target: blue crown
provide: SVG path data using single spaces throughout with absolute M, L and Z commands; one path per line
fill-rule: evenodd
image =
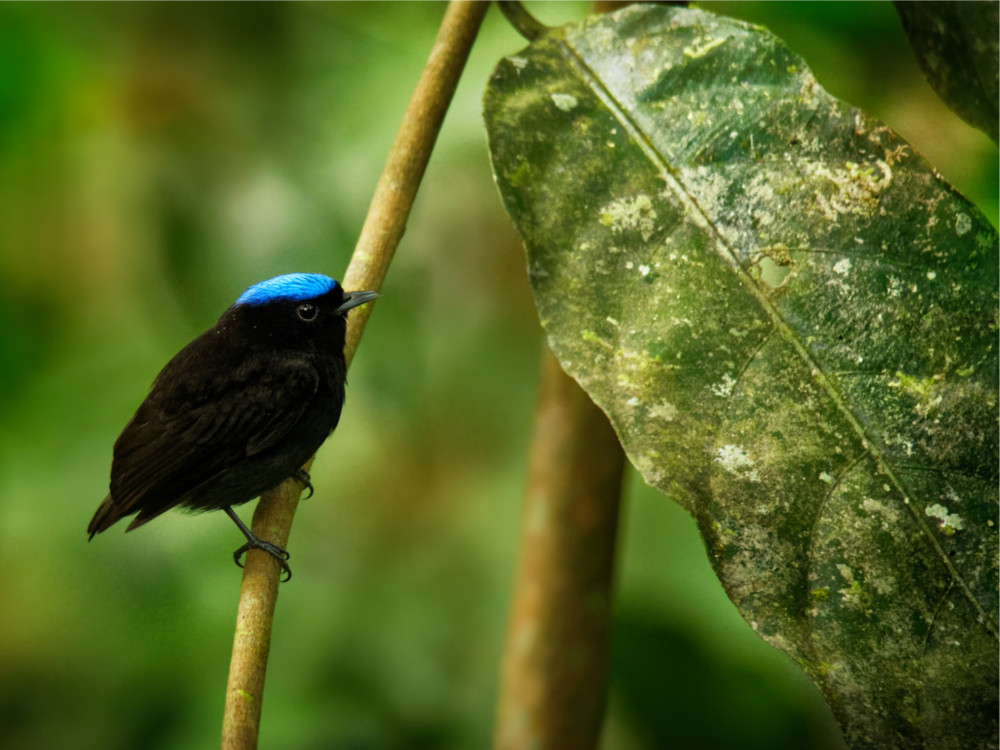
M 258 306 L 281 300 L 304 300 L 318 298 L 339 286 L 337 281 L 323 274 L 293 273 L 275 277 L 258 283 L 245 290 L 233 305 L 242 305 Z

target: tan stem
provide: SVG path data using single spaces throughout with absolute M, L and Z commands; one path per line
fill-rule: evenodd
M 427 63 L 408 106 L 377 187 L 362 231 L 342 283 L 346 290 L 380 289 L 394 252 L 404 232 L 409 213 L 442 122 L 489 3 L 453 1 L 449 4 Z M 222 737 L 222 750 L 251 750 L 257 746 L 263 690 L 280 572 L 277 562 L 269 554 L 252 548 L 246 555 L 228 683 Z M 301 492 L 301 484 L 293 479 L 261 497 L 253 517 L 252 528 L 254 535 L 285 547 Z M 349 366 L 372 308 L 370 304 L 352 311 L 348 324 L 345 357 Z
M 503 662 L 501 686 L 494 743 L 497 750 L 572 750 L 596 747 L 603 714 L 612 610 L 613 565 L 625 457 L 608 419 L 574 380 L 564 373 L 555 357 L 546 349 L 530 459 L 529 477 L 523 512 L 518 569 Z
M 449 5 L 434 45 L 391 148 L 351 261 L 343 279 L 344 289 L 380 289 L 394 251 L 402 237 L 415 196 L 445 115 L 471 47 L 489 5 L 485 2 L 453 2 Z M 350 364 L 372 307 L 367 305 L 352 314 L 345 349 L 345 357 Z

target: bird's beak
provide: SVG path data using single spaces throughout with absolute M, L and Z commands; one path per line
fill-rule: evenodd
M 352 292 L 345 292 L 342 303 L 334 312 L 338 314 L 344 314 L 351 309 L 377 298 L 379 296 L 378 292 L 372 291 L 356 291 Z

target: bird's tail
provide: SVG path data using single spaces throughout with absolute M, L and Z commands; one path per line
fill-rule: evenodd
M 109 494 L 98 508 L 88 526 L 89 539 L 92 539 L 96 534 L 105 530 L 118 520 L 121 517 L 116 508 Z

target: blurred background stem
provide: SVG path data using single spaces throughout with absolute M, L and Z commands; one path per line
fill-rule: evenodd
M 344 289 L 380 289 L 394 252 L 404 232 L 409 213 L 445 115 L 488 5 L 482 2 L 453 2 L 448 6 L 432 50 L 407 109 L 378 184 L 366 220 L 343 281 Z M 224 750 L 244 750 L 257 747 L 263 689 L 280 571 L 275 559 L 257 549 L 246 555 L 226 697 L 222 743 Z M 261 496 L 253 517 L 252 530 L 258 537 L 286 546 L 302 485 L 294 479 Z M 372 307 L 368 304 L 350 316 L 344 355 L 349 366 Z
M 606 696 L 612 623 L 615 553 L 626 456 L 608 419 L 576 382 L 566 375 L 547 345 L 542 356 L 542 377 L 530 452 L 528 484 L 524 503 L 518 567 L 502 666 L 501 685 L 495 729 L 495 747 L 499 750 L 589 749 L 598 746 Z M 530 41 L 546 30 L 517 3 L 500 3 L 506 18 Z M 593 2 L 594 12 L 608 12 L 629 3 Z
M 494 746 L 506 750 L 597 747 L 604 707 L 613 603 L 613 570 L 625 457 L 607 417 L 563 370 L 547 346 L 543 355 L 542 378 L 530 454 L 529 476 L 523 511 L 519 561 L 502 669 L 502 677 Z

